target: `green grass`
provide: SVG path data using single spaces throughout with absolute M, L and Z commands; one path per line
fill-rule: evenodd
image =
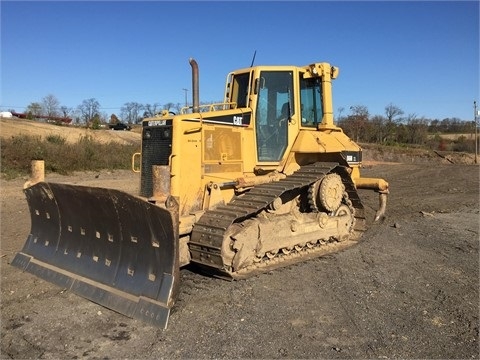
M 124 145 L 114 142 L 106 144 L 95 141 L 89 136 L 83 136 L 74 144 L 67 142 L 65 138 L 58 135 L 50 135 L 43 139 L 38 136 L 21 135 L 1 140 L 1 169 L 2 177 L 10 179 L 30 174 L 31 160 L 45 160 L 45 173 L 71 174 L 76 171 L 96 171 L 104 169 L 112 170 L 119 169 L 131 169 L 131 155 L 139 150 L 138 145 Z

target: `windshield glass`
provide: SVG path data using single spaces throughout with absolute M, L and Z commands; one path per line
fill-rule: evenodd
M 302 75 L 300 79 L 301 95 L 301 106 L 302 126 L 311 127 L 315 127 L 321 122 L 323 117 L 322 97 L 321 78 L 314 78 L 304 79 Z
M 290 96 L 293 86 L 293 77 L 291 71 L 264 71 L 260 73 L 259 83 L 257 109 L 256 110 L 256 127 L 257 147 L 258 161 L 267 161 L 269 162 L 278 161 L 282 158 L 288 143 L 287 135 L 288 121 L 293 112 Z

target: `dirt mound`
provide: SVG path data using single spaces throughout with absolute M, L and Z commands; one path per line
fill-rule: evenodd
M 5 138 L 21 135 L 38 136 L 45 138 L 51 135 L 60 136 L 66 139 L 67 142 L 76 143 L 81 137 L 90 137 L 99 142 L 104 143 L 117 142 L 123 144 L 140 144 L 141 140 L 141 136 L 140 129 L 135 129 L 131 131 L 115 131 L 107 129 L 93 130 L 73 125 L 66 125 L 60 126 L 44 122 L 14 118 L 0 118 L 0 137 Z
M 371 144 L 361 144 L 363 151 L 363 163 L 366 165 L 379 162 L 388 163 L 421 164 L 459 164 L 468 165 L 475 164 L 475 155 L 470 153 L 439 151 L 425 149 L 404 147 L 382 146 Z

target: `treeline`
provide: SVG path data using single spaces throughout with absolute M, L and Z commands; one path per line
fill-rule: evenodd
M 367 107 L 360 105 L 350 107 L 351 114 L 346 116 L 339 116 L 336 121 L 337 125 L 341 127 L 345 133 L 357 142 L 376 143 L 387 145 L 397 145 L 401 144 L 423 146 L 437 150 L 443 150 L 475 152 L 475 122 L 462 120 L 457 118 L 446 118 L 442 120 L 417 117 L 414 113 L 404 116 L 404 112 L 397 106 L 390 104 L 385 107 L 385 116 L 379 115 L 370 116 Z M 445 134 L 463 134 L 456 137 L 446 137 Z M 344 109 L 339 109 L 338 114 L 342 113 Z
M 188 103 L 184 104 L 168 102 L 162 105 L 158 103 L 151 104 L 147 103 L 129 102 L 123 104 L 116 113 L 107 113 L 96 98 L 91 98 L 83 100 L 80 104 L 75 107 L 69 107 L 62 105 L 55 95 L 49 94 L 40 101 L 30 103 L 25 109 L 25 111 L 16 111 L 19 109 L 8 109 L 13 114 L 19 114 L 23 117 L 33 120 L 52 120 L 59 123 L 68 118 L 68 123 L 81 124 L 91 128 L 99 128 L 100 124 L 114 124 L 121 122 L 131 124 L 139 124 L 145 117 L 152 117 L 164 111 L 175 113 L 180 113 L 184 107 L 188 106 Z M 199 103 L 202 105 L 211 103 Z
M 151 104 L 143 104 L 135 102 L 128 102 L 123 105 L 116 114 L 105 112 L 100 103 L 97 99 L 93 98 L 83 100 L 80 104 L 75 107 L 70 107 L 62 105 L 55 95 L 49 94 L 40 101 L 33 102 L 28 105 L 23 112 L 16 109 L 8 109 L 13 113 L 20 113 L 25 114 L 25 117 L 32 120 L 39 119 L 50 119 L 67 118 L 72 119 L 73 124 L 83 124 L 94 128 L 101 124 L 122 122 L 132 124 L 140 123 L 143 118 L 155 115 L 163 110 L 171 111 L 179 113 L 182 106 L 181 104 L 168 103 L 161 105 L 157 103 Z
M 412 114 L 405 115 L 402 109 L 391 103 L 385 107 L 385 115 L 370 115 L 367 107 L 363 105 L 350 106 L 350 115 L 343 115 L 345 108 L 339 108 L 337 112 L 336 124 L 342 128 L 344 132 L 357 142 L 376 143 L 387 145 L 404 144 L 411 145 L 426 146 L 432 149 L 475 152 L 475 142 L 473 134 L 475 133 L 475 122 L 462 120 L 458 118 L 430 119 Z M 76 108 L 63 107 L 54 95 L 48 95 L 40 101 L 29 104 L 25 112 L 30 119 L 63 117 L 73 119 L 73 123 L 82 124 L 92 128 L 99 128 L 101 124 L 124 122 L 130 124 L 139 124 L 143 118 L 153 116 L 165 110 L 179 114 L 182 104 L 167 103 L 163 105 L 157 104 L 143 104 L 135 102 L 125 103 L 117 114 L 104 112 L 99 102 L 95 98 L 85 99 Z M 446 138 L 443 134 L 465 134 L 456 138 Z

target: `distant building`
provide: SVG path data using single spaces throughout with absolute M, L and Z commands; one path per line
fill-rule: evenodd
M 27 119 L 40 120 L 48 122 L 62 122 L 66 124 L 70 124 L 72 121 L 72 119 L 67 117 L 46 116 L 42 115 L 34 115 L 31 113 L 21 113 L 14 112 L 10 113 L 10 117 L 12 117 L 12 115 L 21 119 Z
M 0 112 L 0 117 L 5 118 L 12 118 L 12 116 L 13 116 L 11 112 L 7 111 L 3 111 L 5 112 Z

